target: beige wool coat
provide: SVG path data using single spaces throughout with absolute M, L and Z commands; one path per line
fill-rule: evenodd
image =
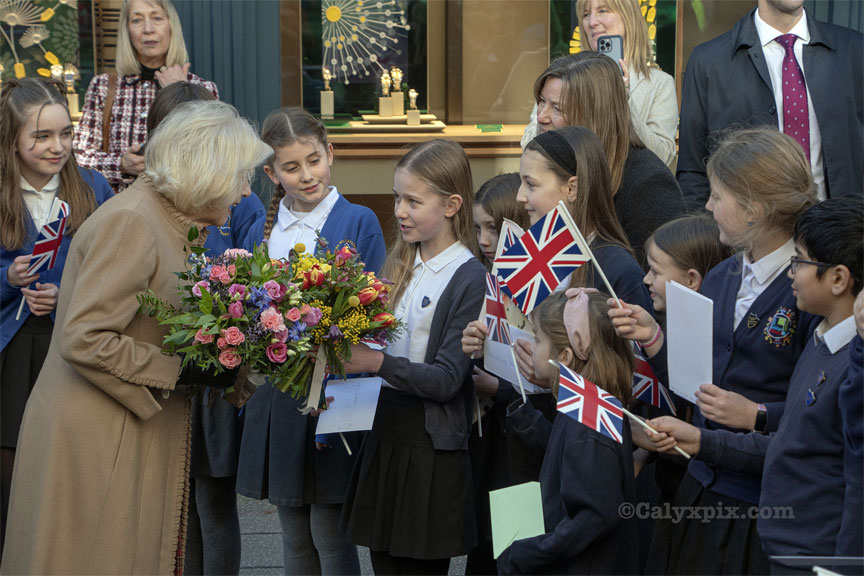
M 136 294 L 151 288 L 163 300 L 179 304 L 178 279 L 174 273 L 184 269 L 188 230 L 194 225 L 153 189 L 151 181 L 144 175 L 127 190 L 105 203 L 84 223 L 74 238 L 65 264 L 50 351 L 25 409 L 16 456 L 5 546 L 0 571 L 4 574 L 172 574 L 182 558 L 188 497 L 189 403 L 183 390 L 174 390 L 180 369 L 180 358 L 159 352 L 165 331 L 154 319 L 137 314 Z

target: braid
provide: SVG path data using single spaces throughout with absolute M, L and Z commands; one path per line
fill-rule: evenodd
M 266 216 L 264 231 L 264 240 L 268 242 L 279 208 L 279 204 L 286 194 L 284 188 L 279 184 L 274 192 L 273 192 Z

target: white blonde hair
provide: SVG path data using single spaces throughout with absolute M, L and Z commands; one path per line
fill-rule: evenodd
M 123 76 L 139 74 L 143 71 L 136 52 L 132 45 L 128 30 L 129 20 L 129 5 L 132 0 L 123 0 L 120 17 L 116 53 L 116 70 L 118 75 Z M 143 0 L 148 4 L 161 9 L 166 15 L 169 21 L 171 33 L 168 51 L 166 57 L 166 66 L 183 65 L 188 61 L 188 55 L 183 36 L 182 28 L 178 14 L 171 0 Z
M 241 117 L 233 106 L 220 101 L 191 101 L 178 106 L 161 122 L 151 136 L 145 148 L 145 172 L 152 180 L 156 189 L 175 205 L 182 213 L 191 214 L 207 209 L 227 207 L 237 200 L 238 193 L 251 171 L 264 162 L 273 152 L 272 148 L 260 140 L 255 129 L 247 120 Z

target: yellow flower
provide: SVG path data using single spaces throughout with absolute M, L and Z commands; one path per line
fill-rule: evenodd
M 301 243 L 297 243 L 294 247 L 294 250 L 299 253 L 305 253 L 306 249 L 305 244 Z
M 353 295 L 348 298 L 348 303 L 351 307 L 355 308 L 360 305 L 360 299 L 356 296 Z

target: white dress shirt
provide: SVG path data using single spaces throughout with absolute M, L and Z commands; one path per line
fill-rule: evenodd
M 814 339 L 817 343 L 824 342 L 829 351 L 832 355 L 836 353 L 853 339 L 857 330 L 854 316 L 850 316 L 830 329 L 826 330 L 827 326 L 827 320 L 823 319 L 813 333 Z
M 782 64 L 785 57 L 785 50 L 775 39 L 785 33 L 774 28 L 762 20 L 757 9 L 754 16 L 755 25 L 763 50 L 772 85 L 778 119 L 778 128 L 783 131 L 784 122 L 783 107 Z M 807 85 L 807 92 L 810 134 L 810 160 L 813 177 L 818 189 L 819 200 L 826 199 L 824 180 L 824 170 L 822 157 L 821 134 L 814 108 L 810 90 Z M 799 21 L 789 32 L 800 39 L 794 43 L 793 51 L 807 83 L 807 73 L 802 56 L 803 45 L 809 44 L 810 34 L 807 25 L 807 16 L 805 11 Z
M 24 177 L 20 177 L 19 184 L 25 204 L 35 225 L 37 230 L 47 223 L 53 203 L 58 191 L 60 183 L 60 174 L 55 174 L 41 190 L 36 190 Z
M 473 257 L 471 251 L 460 242 L 456 242 L 434 257 L 424 262 L 418 249 L 414 262 L 413 275 L 393 314 L 407 325 L 397 340 L 388 346 L 387 352 L 390 356 L 407 358 L 412 362 L 424 362 L 426 355 L 431 325 L 440 297 L 459 267 Z M 384 386 L 393 387 L 385 381 Z
M 269 255 L 274 258 L 287 258 L 290 250 L 298 243 L 302 242 L 306 247 L 307 252 L 313 252 L 317 238 L 317 233 L 320 232 L 339 197 L 337 187 L 329 186 L 330 191 L 313 210 L 307 213 L 297 212 L 291 209 L 293 199 L 286 195 L 280 203 L 276 222 L 273 227 L 268 242 Z
M 791 238 L 779 248 L 755 262 L 751 261 L 748 253 L 744 252 L 743 261 L 742 279 L 736 299 L 734 318 L 734 328 L 736 328 L 754 302 L 775 279 L 784 271 L 790 260 L 795 254 L 795 244 Z

